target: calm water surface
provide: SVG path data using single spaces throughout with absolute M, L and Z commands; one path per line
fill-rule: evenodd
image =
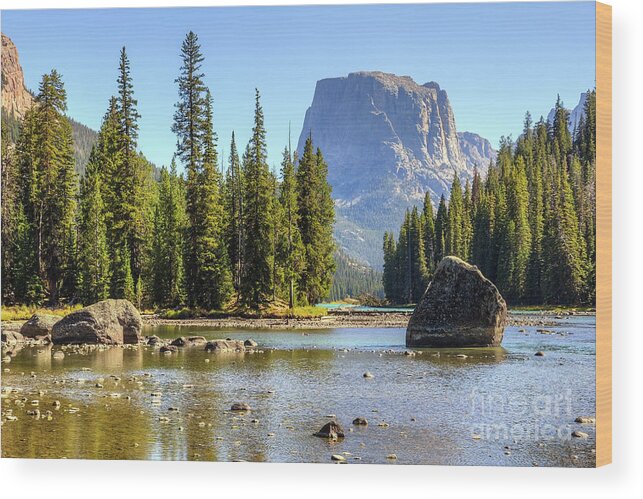
M 533 327 L 507 327 L 502 348 L 469 350 L 425 350 L 414 356 L 404 356 L 404 329 L 339 329 L 300 331 L 247 331 L 167 326 L 148 328 L 143 332 L 167 338 L 196 334 L 212 338 L 256 339 L 263 352 L 251 354 L 209 354 L 199 348 L 189 348 L 164 356 L 152 347 L 114 348 L 83 354 L 67 351 L 63 360 L 51 357 L 60 347 L 25 348 L 15 353 L 10 363 L 3 364 L 2 457 L 13 457 L 311 462 L 330 462 L 331 454 L 343 454 L 349 463 L 551 466 L 594 466 L 595 427 L 574 423 L 575 417 L 595 415 L 595 317 L 573 317 L 560 320 L 543 335 Z M 334 416 L 347 433 L 345 439 L 332 443 L 311 435 Z M 247 402 L 254 410 L 245 414 L 228 411 L 233 402 Z M 350 424 L 356 416 L 368 419 L 367 428 Z M 587 438 L 570 437 L 575 430 L 587 433 Z M 26 414 L 36 408 L 42 413 L 40 418 Z M 535 351 L 544 351 L 545 357 L 534 357 Z M 61 404 L 59 410 L 51 406 L 56 399 Z M 375 377 L 362 377 L 367 370 Z

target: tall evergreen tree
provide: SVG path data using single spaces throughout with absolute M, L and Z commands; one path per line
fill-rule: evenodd
M 25 261 L 20 265 L 28 275 L 23 276 L 31 285 L 30 300 L 40 301 L 33 291 L 42 287 L 33 285 L 38 277 L 42 282 L 50 304 L 58 304 L 64 283 L 72 280 L 73 262 L 75 255 L 75 241 L 72 237 L 76 204 L 77 180 L 74 168 L 73 145 L 71 126 L 65 115 L 66 107 L 66 94 L 61 77 L 55 69 L 48 74 L 43 75 L 34 108 L 25 119 L 18 149 L 19 175 L 21 187 L 19 197 L 25 225 L 23 234 L 35 248 L 35 261 Z M 26 256 L 32 252 L 24 251 L 22 256 Z
M 422 218 L 424 242 L 424 248 L 427 276 L 431 275 L 435 267 L 436 237 L 435 226 L 435 222 L 431 200 L 429 191 L 425 196 L 423 208 Z
M 243 212 L 244 202 L 243 198 L 244 190 L 244 186 L 243 173 L 237 149 L 234 132 L 233 131 L 231 141 L 228 167 L 225 185 L 225 208 L 228 215 L 227 222 L 226 237 L 229 256 L 229 260 L 232 266 L 233 284 L 238 297 L 241 286 L 241 281 L 243 262 Z
M 305 264 L 305 249 L 303 245 L 299 228 L 299 215 L 297 183 L 295 167 L 290 149 L 286 148 L 283 153 L 281 176 L 282 180 L 279 195 L 279 201 L 283 215 L 284 229 L 283 237 L 277 247 L 278 258 L 284 268 L 284 275 L 287 292 L 289 307 L 293 308 L 297 301 L 297 279 Z
M 434 267 L 447 255 L 446 243 L 447 239 L 448 211 L 445 196 L 442 194 L 438 207 L 435 224 L 435 258 Z
M 331 195 L 331 188 L 327 180 L 328 167 L 319 148 L 314 153 L 312 137 L 310 134 L 305 143 L 304 150 L 297 171 L 298 198 L 301 238 L 305 249 L 306 264 L 300 275 L 299 289 L 304 293 L 309 304 L 315 304 L 326 297 L 332 284 L 332 276 L 336 266 L 333 257 L 335 248 L 332 232 L 334 221 L 334 207 Z
M 169 173 L 166 168 L 161 169 L 160 178 L 158 187 L 159 191 L 154 220 L 152 260 L 152 279 L 151 290 L 153 303 L 160 306 L 172 307 L 182 304 L 185 297 L 184 291 L 183 249 L 182 245 L 183 241 L 185 218 L 185 195 L 183 191 L 182 178 L 176 174 L 176 164 L 173 157 Z
M 203 160 L 197 195 L 197 203 L 199 218 L 197 241 L 197 305 L 208 309 L 224 307 L 232 292 L 232 277 L 230 269 L 228 255 L 224 240 L 224 216 L 223 201 L 220 191 L 221 182 L 216 149 L 216 138 L 213 126 L 212 98 L 209 91 L 206 90 L 204 131 L 203 138 Z
M 93 147 L 85 172 L 80 184 L 79 200 L 78 257 L 79 296 L 81 303 L 90 304 L 106 299 L 109 295 L 109 255 L 107 245 L 107 229 L 105 221 L 105 207 L 102 194 L 102 178 L 99 160 L 100 156 L 97 148 Z
M 460 181 L 457 174 L 455 174 L 451 189 L 451 194 L 448 207 L 448 214 L 446 227 L 445 248 L 446 254 L 460 257 L 466 259 L 465 242 L 465 238 L 463 233 L 464 225 L 464 216 L 465 218 L 463 195 Z
M 254 124 L 250 141 L 248 145 L 244 175 L 245 186 L 244 233 L 253 237 L 246 237 L 243 242 L 243 272 L 241 286 L 241 295 L 242 301 L 245 305 L 255 309 L 270 301 L 273 293 L 273 285 L 274 243 L 272 230 L 273 204 L 274 200 L 270 173 L 267 163 L 266 143 L 263 110 L 261 106 L 259 90 L 256 90 Z

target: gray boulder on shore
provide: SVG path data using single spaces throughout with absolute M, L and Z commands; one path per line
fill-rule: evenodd
M 61 320 L 61 317 L 47 314 L 33 314 L 30 319 L 23 324 L 20 330 L 20 332 L 24 337 L 29 338 L 41 339 L 50 337 L 54 325 Z
M 484 277 L 477 267 L 469 264 L 454 256 L 447 256 L 439 264 L 432 280 L 410 319 L 406 334 L 406 347 L 445 347 L 450 348 L 499 346 L 502 340 L 507 314 L 507 305 L 493 283 Z
M 52 330 L 52 343 L 57 344 L 101 344 L 114 345 L 139 343 L 141 339 L 142 322 L 140 314 L 133 304 L 127 300 L 108 299 L 91 305 L 68 315 L 55 324 Z

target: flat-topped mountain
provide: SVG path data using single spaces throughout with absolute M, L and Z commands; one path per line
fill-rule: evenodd
M 383 231 L 397 229 L 407 206 L 422 203 L 426 190 L 430 191 L 434 202 L 438 201 L 441 194 L 447 194 L 455 174 L 464 181 L 472 177 L 475 166 L 484 174 L 495 153 L 488 141 L 470 132 L 458 133 L 454 114 L 446 92 L 435 81 L 419 85 L 412 78 L 379 72 L 356 72 L 344 77 L 324 79 L 317 82 L 313 101 L 306 113 L 298 147 L 301 153 L 307 135 L 312 132 L 314 144 L 321 148 L 329 166 L 329 176 L 337 209 L 336 239 L 350 254 L 377 267 L 382 266 L 381 246 Z

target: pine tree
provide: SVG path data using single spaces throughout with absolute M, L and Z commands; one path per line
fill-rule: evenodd
M 215 309 L 222 308 L 229 299 L 233 289 L 227 249 L 224 242 L 224 215 L 223 202 L 220 191 L 221 180 L 218 168 L 218 163 L 213 122 L 212 99 L 209 91 L 206 91 L 204 128 L 203 133 L 203 162 L 199 181 L 200 187 L 197 193 L 197 204 L 199 216 L 199 232 L 197 238 L 197 305 L 209 309 Z
M 233 284 L 238 297 L 241 286 L 241 281 L 243 262 L 243 215 L 244 199 L 243 201 L 244 185 L 243 174 L 237 150 L 234 131 L 233 131 L 231 142 L 228 168 L 225 185 L 225 210 L 228 215 L 227 220 L 226 238 L 230 261 L 232 268 Z
M 447 237 L 448 213 L 445 196 L 441 195 L 435 222 L 435 256 L 434 267 L 438 265 L 441 260 L 447 255 L 446 243 Z
M 186 288 L 188 305 L 193 307 L 198 305 L 200 292 L 199 261 L 199 240 L 202 230 L 201 209 L 202 196 L 201 189 L 203 156 L 204 152 L 203 137 L 204 124 L 206 119 L 205 112 L 206 103 L 205 94 L 206 89 L 203 80 L 204 75 L 200 69 L 204 59 L 201 53 L 197 35 L 190 30 L 182 44 L 181 51 L 182 64 L 179 75 L 175 81 L 178 85 L 179 99 L 175 106 L 174 121 L 171 129 L 177 136 L 177 157 L 183 162 L 186 172 L 186 218 L 184 259 Z
M 256 89 L 254 124 L 252 136 L 248 145 L 244 175 L 245 187 L 244 227 L 243 232 L 248 235 L 243 242 L 243 270 L 241 286 L 241 296 L 243 304 L 255 309 L 270 301 L 273 293 L 273 273 L 274 245 L 272 229 L 273 204 L 274 200 L 269 169 L 267 163 L 266 143 L 263 110 L 260 103 L 260 94 Z
M 390 302 L 397 303 L 399 299 L 398 292 L 398 284 L 400 277 L 397 264 L 397 251 L 395 239 L 393 234 L 385 231 L 383 244 L 384 264 L 382 279 L 385 295 Z
M 464 224 L 464 207 L 463 196 L 460 181 L 456 173 L 452 184 L 451 193 L 448 208 L 448 213 L 445 238 L 445 250 L 447 255 L 451 255 L 466 259 L 465 248 L 465 241 L 463 232 Z
M 105 208 L 102 195 L 102 184 L 98 150 L 94 146 L 85 170 L 85 174 L 80 183 L 79 201 L 78 252 L 79 295 L 81 303 L 90 304 L 107 298 L 109 294 L 109 257 L 107 245 L 107 229 L 105 221 Z
M 334 220 L 334 207 L 331 195 L 331 188 L 327 180 L 328 168 L 320 149 L 313 153 L 313 145 L 312 136 L 308 135 L 297 171 L 298 198 L 301 236 L 305 250 L 306 264 L 300 276 L 299 289 L 304 293 L 309 304 L 315 304 L 326 297 L 332 284 L 332 278 L 335 268 L 333 256 L 335 248 L 332 232 Z
M 552 216 L 547 217 L 545 232 L 544 256 L 546 269 L 546 273 L 544 285 L 544 298 L 547 303 L 581 303 L 584 297 L 586 272 L 586 268 L 584 264 L 584 248 L 581 242 L 571 189 L 564 168 L 558 168 L 550 212 Z
M 21 263 L 22 267 L 29 275 L 23 275 L 32 290 L 44 288 L 50 304 L 55 305 L 59 303 L 61 290 L 66 282 L 70 283 L 75 253 L 74 242 L 72 238 L 76 205 L 77 178 L 74 169 L 73 144 L 71 126 L 65 115 L 66 107 L 66 93 L 60 76 L 55 69 L 48 74 L 43 75 L 34 109 L 26 115 L 18 148 L 20 188 L 19 198 L 25 225 L 23 235 L 29 238 L 35 249 L 35 261 Z M 33 292 L 29 292 L 29 300 L 41 301 Z M 42 286 L 34 285 L 38 277 L 42 282 Z M 31 252 L 25 251 L 23 257 Z
M 18 174 L 15 159 L 15 149 L 13 145 L 9 146 L 9 130 L 3 121 L 0 143 L 1 151 L 0 158 L 1 180 L 1 193 L 0 200 L 1 206 L 0 217 L 2 221 L 1 228 L 1 239 L 0 246 L 2 267 L 0 272 L 2 293 L 2 303 L 15 301 L 15 287 L 16 283 L 14 274 L 15 266 L 16 222 L 18 207 Z
M 410 215 L 408 232 L 409 244 L 410 268 L 411 272 L 410 281 L 410 303 L 417 303 L 421 298 L 425 290 L 428 283 L 428 272 L 426 267 L 426 263 L 424 247 L 424 239 L 422 221 L 418 212 L 417 207 L 413 207 Z
M 142 154 L 137 152 L 138 122 L 140 115 L 137 110 L 137 101 L 134 97 L 133 84 L 129 60 L 124 46 L 120 51 L 117 84 L 117 96 L 112 98 L 102 124 L 97 147 L 103 178 L 103 200 L 106 208 L 105 219 L 110 246 L 111 274 L 110 296 L 117 298 L 124 298 L 126 276 L 131 275 L 133 293 L 128 292 L 128 296 L 136 301 L 136 296 L 143 293 L 138 289 L 138 283 L 143 281 L 143 273 L 148 264 L 153 201 L 151 197 L 153 192 L 152 167 Z M 130 258 L 127 262 L 123 259 L 126 254 Z
M 435 268 L 436 237 L 435 226 L 435 222 L 431 200 L 429 191 L 425 196 L 423 208 L 422 218 L 424 241 L 425 264 L 427 271 L 427 279 L 432 274 Z
M 183 240 L 185 217 L 185 197 L 182 186 L 182 179 L 176 174 L 176 164 L 173 157 L 169 173 L 166 168 L 161 169 L 160 178 L 158 186 L 159 192 L 155 211 L 153 235 L 152 266 L 152 282 L 151 287 L 153 303 L 159 306 L 168 307 L 174 307 L 180 305 L 184 299 Z
M 283 215 L 283 226 L 284 232 L 280 242 L 277 247 L 278 258 L 284 268 L 284 276 L 289 306 L 292 310 L 297 302 L 297 279 L 305 264 L 305 249 L 303 245 L 299 228 L 299 213 L 295 165 L 289 148 L 285 148 L 283 155 L 281 175 L 282 179 L 279 195 L 279 202 Z

